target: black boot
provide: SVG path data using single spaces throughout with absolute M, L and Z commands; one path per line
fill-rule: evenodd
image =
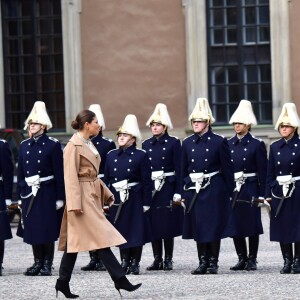
M 249 256 L 247 264 L 245 269 L 248 271 L 258 270 L 257 269 L 257 259 L 256 261 L 258 249 L 259 243 L 259 235 L 255 235 L 257 236 L 250 236 L 249 239 Z
M 234 243 L 237 255 L 239 260 L 238 260 L 237 264 L 232 267 L 230 267 L 230 270 L 236 271 L 240 270 L 244 270 L 246 266 L 247 260 L 247 247 L 245 238 L 233 238 Z
M 128 280 L 126 276 L 122 276 L 122 277 L 118 279 L 114 282 L 115 286 L 115 287 L 118 291 L 119 292 L 121 297 L 122 297 L 120 290 L 122 289 L 131 292 L 136 290 L 143 284 L 141 283 L 134 285 L 132 285 Z
M 293 252 L 292 245 L 291 243 L 287 244 L 280 243 L 280 247 L 281 247 L 282 254 L 284 261 L 284 265 L 282 269 L 280 271 L 281 274 L 287 274 L 291 273 L 291 268 L 293 260 Z
M 164 270 L 166 271 L 173 270 L 173 261 L 172 261 L 174 245 L 174 239 L 172 238 L 168 239 L 164 239 L 165 256 L 164 265 Z
M 195 270 L 191 271 L 192 276 L 193 275 L 197 275 L 206 274 L 208 265 L 207 250 L 207 243 L 197 243 L 197 248 L 199 263 L 199 265 Z
M 101 259 L 100 258 L 99 250 L 95 250 L 93 253 L 94 256 L 96 260 L 96 264 L 94 270 L 97 271 L 106 271 L 106 269 Z
M 80 269 L 83 271 L 91 271 L 95 270 L 97 262 L 97 256 L 95 252 L 96 251 L 91 251 L 89 252 L 90 256 L 90 262 L 85 266 Z
M 121 265 L 121 266 L 125 272 L 125 274 L 128 274 L 130 270 L 130 250 L 128 249 L 120 249 Z
M 0 276 L 2 276 L 2 266 L 4 255 L 4 247 L 5 247 L 4 245 L 4 241 L 0 240 Z
M 55 286 L 56 292 L 56 298 L 58 295 L 58 291 L 62 292 L 66 298 L 69 298 L 74 299 L 79 297 L 79 295 L 72 294 L 70 290 L 69 283 L 69 282 L 58 279 Z
M 45 244 L 43 245 L 44 253 L 44 260 L 42 269 L 40 270 L 40 274 L 43 276 L 51 276 L 52 274 L 52 267 L 54 255 L 54 242 L 50 242 L 52 243 Z
M 99 259 L 96 265 L 95 270 L 96 271 L 106 271 L 106 269 L 101 259 Z
M 298 242 L 294 244 L 294 246 L 295 252 L 294 250 L 295 255 L 291 271 L 291 273 L 296 274 L 300 274 L 300 242 Z
M 217 274 L 218 272 L 218 260 L 220 249 L 220 240 L 216 240 L 218 241 L 208 243 L 208 252 L 210 256 L 209 259 L 209 265 L 207 269 L 207 273 L 210 274 Z
M 138 275 L 139 275 L 139 270 L 140 266 L 139 265 L 139 261 L 135 259 L 132 259 L 130 269 L 129 274 Z
M 152 247 L 154 258 L 153 264 L 146 268 L 146 270 L 150 271 L 157 270 L 163 270 L 163 266 L 162 251 L 162 240 L 157 240 L 153 242 L 152 243 Z
M 42 245 L 32 245 L 33 252 L 34 258 L 34 264 L 30 267 L 24 272 L 24 275 L 29 276 L 37 276 L 40 272 L 43 266 L 43 249 Z
M 131 263 L 130 269 L 128 274 L 139 275 L 140 268 L 139 263 L 141 259 L 142 251 L 143 247 L 141 246 L 136 247 L 130 248 L 130 253 L 132 258 Z

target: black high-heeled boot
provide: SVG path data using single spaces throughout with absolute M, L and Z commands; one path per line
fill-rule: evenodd
M 294 260 L 292 265 L 291 272 L 293 274 L 300 274 L 300 242 L 296 242 L 294 245 Z
M 114 282 L 115 286 L 115 287 L 118 291 L 121 297 L 122 297 L 120 290 L 122 289 L 131 292 L 136 290 L 143 284 L 141 283 L 134 285 L 129 282 L 126 276 L 122 276 L 122 277 L 118 279 Z
M 64 294 L 65 297 L 67 298 L 74 299 L 79 297 L 79 295 L 73 294 L 71 293 L 69 285 L 69 282 L 58 279 L 55 286 L 56 292 L 56 299 L 58 295 L 58 291 L 59 291 Z

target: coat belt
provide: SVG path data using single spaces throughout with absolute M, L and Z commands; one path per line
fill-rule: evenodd
M 206 173 L 207 174 L 201 173 L 193 173 L 189 174 L 190 178 L 191 178 L 192 182 L 195 182 L 195 186 L 190 187 L 187 189 L 184 186 L 184 190 L 195 189 L 197 194 L 198 193 L 200 189 L 205 189 L 210 183 L 210 178 L 220 173 L 219 171 L 214 171 L 216 172 Z M 202 185 L 204 179 L 208 179 L 208 181 L 204 184 L 206 185 Z
M 248 178 L 257 176 L 257 173 L 245 173 L 242 171 L 238 172 L 235 172 L 234 175 L 235 180 L 236 184 L 236 187 L 234 191 L 240 192 L 241 188 L 245 182 L 246 179 Z

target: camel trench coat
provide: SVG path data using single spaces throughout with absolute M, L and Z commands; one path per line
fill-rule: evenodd
M 121 245 L 127 242 L 123 237 L 106 218 L 103 211 L 103 205 L 113 202 L 113 195 L 102 181 L 97 178 L 101 158 L 99 154 L 97 155 L 85 144 L 81 141 L 77 134 L 74 134 L 64 149 L 64 175 L 66 198 L 66 205 L 62 222 L 58 247 L 58 250 L 65 251 L 72 253 L 88 251 Z M 84 210 L 82 214 L 76 214 L 71 210 L 78 209 Z

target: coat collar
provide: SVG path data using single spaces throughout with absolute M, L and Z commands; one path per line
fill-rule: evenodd
M 161 137 L 157 138 L 154 136 L 153 135 L 150 139 L 150 143 L 153 144 L 153 145 L 157 143 L 161 143 L 162 144 L 166 142 L 166 141 L 169 137 L 168 133 L 164 133 Z
M 200 135 L 196 133 L 194 135 L 194 140 L 193 138 L 194 143 L 198 143 L 200 141 L 207 142 L 207 140 L 210 140 L 213 134 L 212 130 L 210 128 L 207 132 L 202 135 Z
M 132 154 L 134 151 L 135 153 L 136 147 L 137 146 L 133 145 L 125 149 L 119 148 L 118 151 L 118 155 L 121 155 L 123 153 L 127 154 L 128 156 Z
M 239 142 L 243 145 L 245 146 L 250 142 L 253 137 L 249 132 L 247 134 L 240 139 L 239 139 L 236 134 L 233 138 L 233 144 L 235 144 L 235 145 L 239 143 Z
M 298 147 L 299 141 L 299 136 L 296 132 L 293 137 L 289 140 L 287 141 L 283 138 L 282 137 L 279 141 L 279 147 L 281 148 L 285 146 L 286 144 L 290 149 L 291 147 L 291 149 L 295 147 L 300 148 Z
M 30 138 L 30 144 L 31 146 L 36 143 L 36 144 L 40 145 L 44 145 L 47 140 L 48 140 L 48 137 L 44 132 L 38 139 Z
M 99 166 L 100 154 L 97 155 L 97 156 L 90 150 L 88 146 L 84 144 L 82 140 L 78 137 L 76 133 L 71 137 L 70 142 L 72 142 L 76 147 L 77 145 L 80 154 L 91 162 L 97 171 L 97 175 L 99 171 Z

